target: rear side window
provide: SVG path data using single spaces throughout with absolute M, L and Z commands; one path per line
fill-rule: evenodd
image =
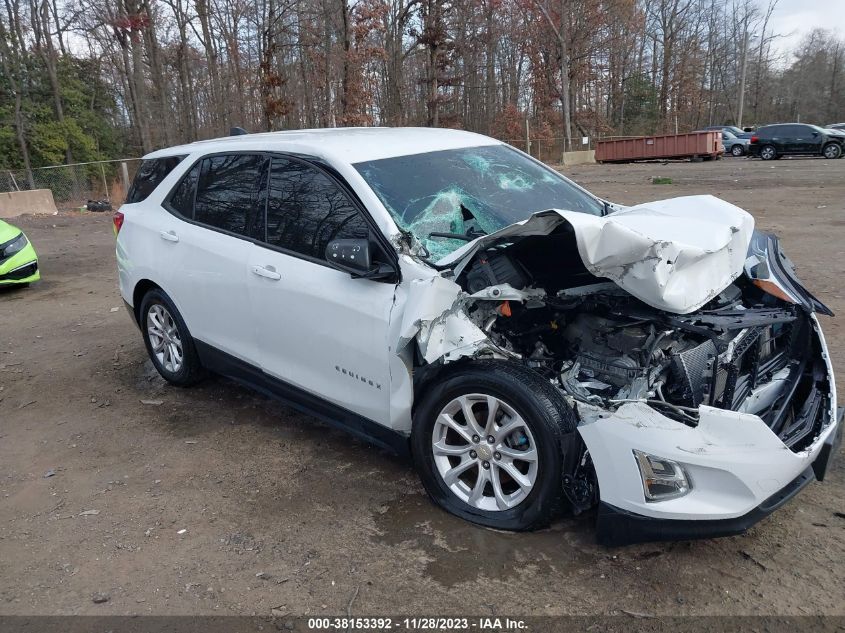
M 131 186 L 127 194 L 126 203 L 136 203 L 141 202 L 149 196 L 167 176 L 186 156 L 171 156 L 163 158 L 144 160 L 138 170 Z
M 201 163 L 197 163 L 188 171 L 170 195 L 165 204 L 170 210 L 186 218 L 193 219 L 193 214 L 194 196 L 199 175 L 200 167 Z
M 193 219 L 206 225 L 249 237 L 260 238 L 264 237 L 264 212 L 266 204 L 266 195 L 269 158 L 261 155 L 222 155 L 204 159 L 200 170 L 194 206 Z
M 323 260 L 328 241 L 335 239 L 350 238 L 368 239 L 369 227 L 357 208 L 337 183 L 317 168 L 300 162 L 274 157 L 272 164 L 267 212 L 267 243 L 282 248 L 310 257 Z

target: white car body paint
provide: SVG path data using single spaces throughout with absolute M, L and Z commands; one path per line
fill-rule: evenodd
M 580 256 L 587 269 L 596 276 L 610 279 L 632 295 L 655 308 L 681 314 L 692 312 L 709 301 L 742 274 L 748 247 L 754 228 L 754 218 L 739 207 L 709 195 L 699 195 L 652 202 L 626 208 L 604 217 L 560 210 L 539 213 L 526 220 L 474 240 L 437 263 L 442 265 L 457 263 L 457 270 L 481 248 L 503 238 L 550 233 L 562 223 L 568 222 L 574 230 Z
M 146 158 L 187 155 L 144 202 L 122 206 L 125 222 L 117 241 L 120 291 L 127 304 L 134 305 L 133 291 L 141 280 L 154 280 L 172 299 L 195 336 L 275 376 L 400 433 L 409 434 L 412 426 L 414 344 L 428 364 L 481 354 L 508 357 L 463 310 L 474 301 L 528 301 L 537 295 L 506 286 L 490 287 L 470 297 L 456 283 L 399 246 L 404 235 L 377 196 L 353 166 L 356 162 L 446 149 L 495 145 L 500 142 L 468 132 L 409 128 L 325 130 L 246 135 L 196 143 L 151 153 Z M 837 425 L 833 422 L 801 453 L 792 453 L 756 415 L 701 406 L 699 426 L 692 428 L 668 418 L 638 401 L 598 415 L 583 408 L 580 431 L 595 465 L 602 501 L 645 516 L 674 519 L 716 519 L 742 516 L 805 469 Z M 397 248 L 401 282 L 395 285 L 360 279 L 182 221 L 163 209 L 162 201 L 195 161 L 212 152 L 277 151 L 313 157 L 331 166 L 358 196 L 385 237 Z M 547 234 L 566 222 L 573 228 L 581 258 L 590 273 L 613 280 L 623 290 L 655 308 L 684 315 L 699 308 L 741 275 L 754 222 L 749 213 L 711 196 L 694 196 L 616 208 L 611 216 L 599 217 L 562 210 L 546 211 L 468 243 L 437 263 L 454 266 L 454 278 L 479 249 L 499 238 Z M 694 489 L 685 497 L 647 504 L 632 451 L 636 449 L 680 462 L 689 473 Z M 835 383 L 826 342 L 814 317 L 831 387 L 831 420 L 836 420 Z M 279 271 L 278 281 L 252 273 L 255 265 Z

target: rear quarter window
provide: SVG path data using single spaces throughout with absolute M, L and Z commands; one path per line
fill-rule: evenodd
M 192 219 L 194 214 L 194 201 L 196 185 L 198 180 L 201 162 L 198 162 L 185 174 L 164 203 L 165 208 L 185 218 Z
M 138 170 L 131 186 L 127 194 L 126 203 L 136 203 L 144 201 L 158 186 L 167 176 L 186 156 L 170 156 L 163 158 L 144 160 Z

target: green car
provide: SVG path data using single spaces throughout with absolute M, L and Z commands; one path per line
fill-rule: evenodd
M 0 286 L 15 285 L 13 284 L 25 285 L 40 279 L 40 275 L 36 253 L 33 247 L 21 230 L 5 222 L 0 219 Z

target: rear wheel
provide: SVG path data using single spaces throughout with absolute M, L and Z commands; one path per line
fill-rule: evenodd
M 139 321 L 147 351 L 156 369 L 165 380 L 177 386 L 190 386 L 203 377 L 204 373 L 197 354 L 193 340 L 183 319 L 170 298 L 162 290 L 155 288 L 146 293 L 142 301 L 139 316 Z
M 836 159 L 842 157 L 842 147 L 837 143 L 829 143 L 825 145 L 822 151 L 823 156 L 827 159 Z
M 743 156 L 744 152 L 745 154 L 743 146 L 739 144 L 736 144 L 731 147 L 730 153 L 735 157 Z
M 760 150 L 760 156 L 762 160 L 771 160 L 777 158 L 777 153 L 773 145 L 763 145 Z
M 576 417 L 570 407 L 550 383 L 526 367 L 505 361 L 470 361 L 454 368 L 423 395 L 414 416 L 412 451 L 422 482 L 432 499 L 447 511 L 473 522 L 498 529 L 525 530 L 546 525 L 563 504 L 562 474 L 572 471 L 572 461 L 577 459 Z

